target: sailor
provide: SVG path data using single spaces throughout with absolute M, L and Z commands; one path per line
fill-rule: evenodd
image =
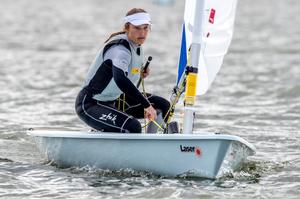
M 132 8 L 126 15 L 124 19 L 124 27 L 123 31 L 112 34 L 105 43 L 103 49 L 99 51 L 94 61 L 89 68 L 83 87 L 77 97 L 75 104 L 76 112 L 81 120 L 91 127 L 97 130 L 107 132 L 136 133 L 141 133 L 142 129 L 140 122 L 137 119 L 144 117 L 151 121 L 155 120 L 158 122 L 151 122 L 147 130 L 148 133 L 154 133 L 158 130 L 156 124 L 162 124 L 166 120 L 170 104 L 167 100 L 159 96 L 147 93 L 145 97 L 138 89 L 137 84 L 140 78 L 146 78 L 149 74 L 149 67 L 146 71 L 141 72 L 144 56 L 142 46 L 146 39 L 151 27 L 151 21 L 150 16 L 145 10 L 138 8 Z

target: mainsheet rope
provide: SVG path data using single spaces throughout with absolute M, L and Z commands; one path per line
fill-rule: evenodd
M 175 107 L 175 106 L 179 99 L 184 88 L 184 84 L 181 84 L 177 92 L 174 99 L 171 105 L 163 119 L 164 122 L 168 116 L 167 125 L 167 126 L 164 126 L 164 123 L 159 124 L 154 120 L 149 120 L 147 123 L 147 121 L 144 117 L 144 125 L 141 127 L 144 128 L 146 133 L 146 127 L 152 122 L 160 129 L 163 131 L 165 130 L 169 123 L 174 114 L 175 113 L 171 113 L 171 109 L 172 111 Z M 122 100 L 120 96 L 118 99 L 118 110 L 121 110 L 121 101 L 123 101 L 122 104 L 122 111 L 125 112 L 125 104 L 126 100 L 125 93 L 123 94 L 123 98 Z M 147 95 L 146 95 L 144 78 L 141 78 L 142 92 L 142 93 L 147 100 Z

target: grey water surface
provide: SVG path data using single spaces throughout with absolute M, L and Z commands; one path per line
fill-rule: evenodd
M 50 1 L 28 0 L 0 0 L 0 198 L 184 198 L 298 198 L 300 193 L 300 39 L 299 0 L 239 0 L 235 31 L 232 43 L 221 70 L 208 93 L 197 99 L 197 114 L 195 126 L 197 131 L 206 131 L 238 135 L 256 146 L 257 152 L 240 170 L 216 180 L 189 178 L 169 178 L 131 170 L 117 171 L 105 171 L 88 167 L 80 168 L 58 168 L 44 161 L 36 149 L 32 138 L 26 134 L 26 129 L 42 127 L 69 128 L 77 130 L 89 129 L 77 117 L 74 110 L 74 100 L 82 84 L 86 72 L 96 53 L 110 33 L 121 30 L 123 16 L 131 7 L 143 7 L 152 15 L 153 26 L 145 47 L 145 54 L 154 56 L 151 66 L 151 75 L 146 81 L 146 90 L 168 98 L 176 79 L 176 69 L 178 61 L 184 4 L 182 0 L 167 1 L 135 0 L 128 1 L 120 0 L 107 1 L 103 0 L 54 0 Z M 183 105 L 179 103 L 176 119 L 180 117 Z

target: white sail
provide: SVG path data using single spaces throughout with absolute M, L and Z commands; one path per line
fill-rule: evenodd
M 201 95 L 206 93 L 211 84 L 214 80 L 222 64 L 224 56 L 227 52 L 232 38 L 233 32 L 237 0 L 209 0 L 205 2 L 203 11 L 196 10 L 197 12 L 201 12 L 203 17 L 202 18 L 202 30 L 201 49 L 199 59 L 198 71 L 197 90 L 197 95 Z M 183 37 L 182 48 L 183 50 L 185 45 L 185 52 L 181 51 L 181 53 L 187 55 L 189 49 L 192 42 L 192 34 L 194 22 L 195 9 L 195 5 L 197 0 L 186 0 L 185 8 L 184 21 Z M 181 55 L 181 60 L 184 56 Z M 186 67 L 184 66 L 178 66 L 181 67 Z

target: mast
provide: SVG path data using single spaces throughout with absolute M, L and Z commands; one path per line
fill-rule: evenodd
M 194 19 L 192 35 L 191 51 L 190 60 L 190 66 L 186 67 L 187 74 L 186 81 L 185 104 L 184 110 L 183 133 L 186 134 L 192 134 L 193 128 L 193 124 L 195 112 L 194 104 L 196 99 L 196 93 L 197 75 L 200 55 L 202 39 L 202 20 L 204 9 L 204 0 L 196 0 Z

